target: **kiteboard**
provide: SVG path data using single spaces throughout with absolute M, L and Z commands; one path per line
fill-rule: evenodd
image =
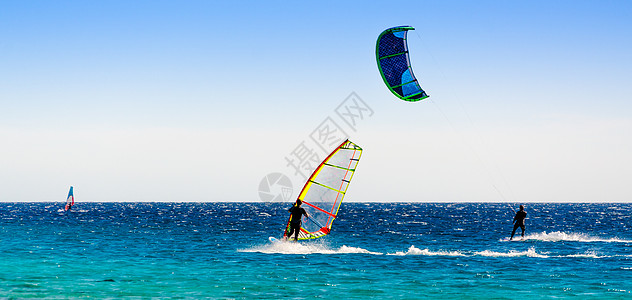
M 526 240 L 522 237 L 513 239 L 508 238 L 510 237 L 506 237 L 501 240 L 503 242 L 523 242 Z

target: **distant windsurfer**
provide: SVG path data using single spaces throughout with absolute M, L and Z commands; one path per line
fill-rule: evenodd
M 72 210 L 71 209 L 72 206 L 70 204 L 66 204 L 65 208 L 65 212 L 66 211 Z
M 520 227 L 522 231 L 521 235 L 523 239 L 524 238 L 525 228 L 525 219 L 527 214 L 524 210 L 524 209 L 523 205 L 520 205 L 519 209 L 513 219 L 514 226 L 511 235 L 510 240 L 512 240 L 515 233 L 518 227 Z
M 290 239 L 293 233 L 294 235 L 294 240 L 297 241 L 299 233 L 301 226 L 302 214 L 309 218 L 309 214 L 304 210 L 306 209 L 301 208 L 302 201 L 299 199 L 297 199 L 295 205 L 291 207 L 291 208 L 287 210 L 291 213 L 290 230 L 289 234 L 286 236 Z

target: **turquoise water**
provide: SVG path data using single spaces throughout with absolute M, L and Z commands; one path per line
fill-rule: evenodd
M 526 238 L 522 241 L 510 242 L 503 240 L 510 234 L 514 205 L 485 203 L 434 204 L 430 203 L 344 203 L 330 236 L 320 240 L 296 243 L 269 243 L 268 236 L 279 237 L 286 221 L 288 204 L 268 203 L 79 203 L 69 212 L 63 212 L 63 203 L 0 203 L 0 298 L 147 298 L 151 297 L 212 298 L 420 298 L 425 297 L 460 298 L 549 298 L 553 297 L 632 298 L 632 257 L 631 204 L 525 204 L 528 214 Z

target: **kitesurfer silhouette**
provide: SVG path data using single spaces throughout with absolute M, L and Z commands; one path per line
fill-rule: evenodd
M 521 235 L 523 239 L 524 238 L 525 228 L 525 219 L 527 214 L 524 210 L 524 209 L 523 205 L 520 205 L 519 209 L 513 219 L 514 226 L 511 235 L 510 240 L 512 240 L 515 233 L 518 227 L 520 227 L 522 231 Z

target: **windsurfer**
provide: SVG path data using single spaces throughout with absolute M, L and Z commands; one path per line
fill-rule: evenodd
M 522 231 L 521 235 L 523 239 L 524 238 L 525 228 L 525 219 L 527 214 L 524 210 L 524 209 L 523 205 L 520 205 L 519 210 L 520 211 L 517 211 L 515 216 L 513 220 L 514 225 L 513 230 L 511 234 L 510 240 L 512 240 L 515 233 L 518 227 L 520 227 Z
M 297 199 L 295 205 L 288 209 L 291 214 L 290 231 L 287 237 L 290 239 L 293 233 L 295 241 L 297 241 L 299 233 L 301 227 L 301 223 L 302 215 L 304 215 L 308 218 L 311 216 L 306 212 L 304 208 L 301 208 L 302 201 L 299 199 Z

